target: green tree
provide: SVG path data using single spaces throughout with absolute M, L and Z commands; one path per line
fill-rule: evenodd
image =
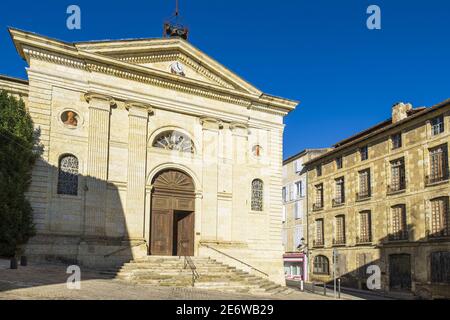
M 36 136 L 33 127 L 33 123 L 26 109 L 23 101 L 15 98 L 3 90 L 0 93 L 0 255 L 5 256 L 14 256 L 19 248 L 28 241 L 29 238 L 34 235 L 34 228 L 32 216 L 32 210 L 29 201 L 24 197 L 31 180 L 31 173 L 33 165 L 37 157 L 37 153 L 33 148 L 36 144 Z

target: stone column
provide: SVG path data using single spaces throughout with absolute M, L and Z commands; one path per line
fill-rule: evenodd
M 218 225 L 218 221 L 217 217 L 218 213 L 218 173 L 219 131 L 222 123 L 219 120 L 211 118 L 202 118 L 201 123 L 203 127 L 203 180 L 202 223 L 202 239 L 207 240 L 217 240 Z
M 232 142 L 233 148 L 232 152 L 233 156 L 232 177 L 232 188 L 233 192 L 232 203 L 232 241 L 245 242 L 247 238 L 246 228 L 241 227 L 247 225 L 248 221 L 248 212 L 251 204 L 246 201 L 249 199 L 250 182 L 248 176 L 247 163 L 248 165 L 248 128 L 246 124 L 238 123 L 231 123 L 230 127 L 232 134 Z
M 152 107 L 139 103 L 127 102 L 126 107 L 129 112 L 128 152 L 128 168 L 126 214 L 126 222 L 128 237 L 130 240 L 135 239 L 143 239 L 145 236 L 145 228 L 144 224 L 145 218 L 145 195 L 146 173 L 147 148 L 148 117 Z
M 94 93 L 86 93 L 85 98 L 89 105 L 88 147 L 87 160 L 87 172 L 86 185 L 85 208 L 84 231 L 85 236 L 92 237 L 105 237 L 105 232 L 106 204 L 107 190 L 109 143 L 110 117 L 111 107 L 115 101 L 110 97 Z

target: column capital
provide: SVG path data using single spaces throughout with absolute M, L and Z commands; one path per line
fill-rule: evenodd
M 84 96 L 85 100 L 89 103 L 94 100 L 104 101 L 109 103 L 111 105 L 109 106 L 115 105 L 115 101 L 113 97 L 106 95 L 94 92 L 87 92 Z
M 230 129 L 233 133 L 234 134 L 244 135 L 248 135 L 248 132 L 249 128 L 247 124 L 238 122 L 233 122 L 231 123 L 230 124 Z
M 89 108 L 94 109 L 110 112 L 112 105 L 113 107 L 116 103 L 114 99 L 112 97 L 105 95 L 93 92 L 89 92 L 84 95 L 84 97 L 87 103 L 89 103 Z
M 142 103 L 131 101 L 126 101 L 125 103 L 125 107 L 128 111 L 129 112 L 129 116 L 134 116 L 147 118 L 149 114 L 153 114 L 153 108 L 149 105 Z
M 223 123 L 220 119 L 218 119 L 211 117 L 201 117 L 200 120 L 200 122 L 203 127 L 203 129 L 216 130 L 222 129 Z

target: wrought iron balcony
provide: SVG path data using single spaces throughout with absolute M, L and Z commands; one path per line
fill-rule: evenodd
M 323 247 L 324 245 L 324 241 L 322 240 L 313 240 L 313 247 Z
M 396 232 L 395 232 L 388 235 L 388 236 L 389 241 L 402 241 L 407 240 L 409 239 L 408 235 L 408 231 L 406 230 L 401 230 Z
M 440 174 L 432 175 L 427 175 L 425 178 L 425 182 L 426 186 L 430 186 L 431 185 L 449 180 L 449 170 L 447 169 Z
M 339 246 L 347 244 L 346 243 L 346 239 L 344 238 L 340 238 L 342 239 L 333 239 L 333 245 L 335 246 Z
M 313 206 L 313 211 L 318 211 L 323 209 L 324 207 L 323 202 L 317 202 L 319 203 L 314 203 Z
M 366 200 L 371 198 L 371 190 L 366 190 L 368 191 L 361 192 L 357 192 L 356 195 L 356 199 L 357 201 L 361 201 Z
M 333 207 L 337 207 L 341 206 L 345 204 L 345 200 L 344 196 L 340 196 L 342 197 L 337 197 L 333 199 L 332 200 L 332 205 Z
M 401 181 L 399 182 L 401 183 L 390 185 L 387 186 L 387 193 L 388 195 L 402 192 L 406 190 L 406 181 L 405 180 Z
M 371 244 L 372 240 L 370 235 L 368 236 L 360 237 L 356 237 L 356 243 L 359 244 Z
M 435 239 L 450 238 L 450 228 L 446 228 L 448 229 L 443 229 L 437 232 L 431 232 L 431 230 L 427 230 L 426 233 L 428 239 Z

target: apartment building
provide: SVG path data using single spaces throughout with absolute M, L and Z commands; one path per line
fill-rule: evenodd
M 284 257 L 284 261 L 285 275 L 287 280 L 294 280 L 307 279 L 307 260 L 303 251 L 307 235 L 307 222 L 306 217 L 307 207 L 307 177 L 304 163 L 328 151 L 330 149 L 307 149 L 287 159 L 283 163 L 283 188 L 282 192 L 283 196 L 283 244 L 285 252 Z
M 450 99 L 432 107 L 414 108 L 409 104 L 399 103 L 392 108 L 392 118 L 336 144 L 332 150 L 305 163 L 307 173 L 309 202 L 308 207 L 308 242 L 311 280 L 332 281 L 334 272 L 344 286 L 367 288 L 368 276 L 370 283 L 369 288 L 376 284 L 376 278 L 378 273 L 382 291 L 404 291 L 428 298 L 450 297 L 450 267 L 449 176 L 448 151 L 450 124 Z

